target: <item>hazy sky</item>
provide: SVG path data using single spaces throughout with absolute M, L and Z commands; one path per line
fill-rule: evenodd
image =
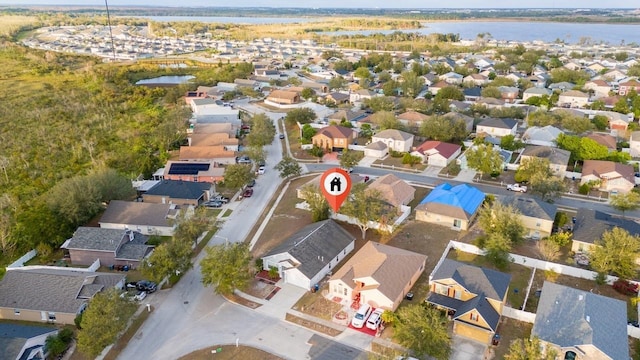
M 110 6 L 127 5 L 166 6 L 191 6 L 195 7 L 210 6 L 257 7 L 313 7 L 370 8 L 439 8 L 444 4 L 451 8 L 524 8 L 528 7 L 547 8 L 620 8 L 639 7 L 635 1 L 625 0 L 567 0 L 563 1 L 555 0 L 538 0 L 534 1 L 512 0 L 487 0 L 483 1 L 477 0 L 438 1 L 430 0 L 402 0 L 398 1 L 380 0 L 305 0 L 301 1 L 283 0 L 236 0 L 232 1 L 214 0 L 205 1 L 191 0 L 107 0 Z M 0 0 L 0 5 L 17 5 L 21 4 L 50 5 L 104 5 L 104 0 Z

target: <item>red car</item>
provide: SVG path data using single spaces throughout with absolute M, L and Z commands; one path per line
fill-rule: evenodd
M 244 190 L 243 197 L 251 197 L 253 194 L 253 190 L 252 188 L 248 188 Z

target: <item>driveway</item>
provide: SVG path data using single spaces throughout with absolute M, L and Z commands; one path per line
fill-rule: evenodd
M 463 337 L 454 335 L 452 338 L 452 353 L 449 360 L 483 360 L 487 347 L 486 345 L 467 339 Z

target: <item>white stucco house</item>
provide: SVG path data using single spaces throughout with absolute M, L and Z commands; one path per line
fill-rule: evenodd
M 386 129 L 372 136 L 371 142 L 374 143 L 379 141 L 387 145 L 389 149 L 399 152 L 409 152 L 413 144 L 414 139 L 414 135 L 409 133 L 394 129 Z
M 509 135 L 516 135 L 518 123 L 516 119 L 502 118 L 490 118 L 484 120 L 478 124 L 475 131 L 479 134 L 483 133 L 490 136 L 495 137 L 501 137 Z

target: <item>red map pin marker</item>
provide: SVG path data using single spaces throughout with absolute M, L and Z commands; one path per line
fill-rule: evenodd
M 320 187 L 326 199 L 333 210 L 336 213 L 348 196 L 351 188 L 351 179 L 347 171 L 339 168 L 333 168 L 324 172 L 321 177 L 320 183 Z

